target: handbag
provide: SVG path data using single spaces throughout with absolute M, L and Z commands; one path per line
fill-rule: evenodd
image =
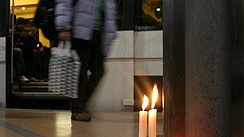
M 49 72 L 48 91 L 55 92 L 66 97 L 73 98 L 78 98 L 78 85 L 79 81 L 80 67 L 81 65 L 79 57 L 75 50 L 71 50 L 71 42 L 69 41 L 60 41 L 58 45 L 58 47 L 52 47 L 51 50 L 51 56 L 49 64 Z

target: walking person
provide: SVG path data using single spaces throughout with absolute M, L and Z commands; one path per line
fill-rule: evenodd
M 70 0 L 56 0 L 55 13 L 55 21 L 56 29 L 59 31 L 58 36 L 58 40 L 71 40 L 72 44 L 72 49 L 76 50 L 80 58 L 81 63 L 81 67 L 79 80 L 79 84 L 78 99 L 70 99 L 71 111 L 71 119 L 79 121 L 91 121 L 92 117 L 87 111 L 86 106 L 89 99 L 104 74 L 104 57 L 108 55 L 111 44 L 114 39 L 115 40 L 117 27 L 116 26 L 116 4 L 115 0 L 76 0 L 75 4 Z M 88 71 L 91 73 L 88 75 Z

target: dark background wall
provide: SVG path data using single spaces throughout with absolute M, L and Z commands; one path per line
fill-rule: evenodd
M 8 0 L 0 0 L 0 10 L 1 8 L 0 17 L 0 37 L 5 36 L 7 35 L 8 29 L 8 11 L 9 7 L 8 4 Z

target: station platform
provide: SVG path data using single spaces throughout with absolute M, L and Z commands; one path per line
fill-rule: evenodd
M 139 122 L 138 117 L 139 116 L 138 112 L 91 112 L 93 118 L 91 122 L 87 122 L 71 121 L 71 114 L 69 110 L 52 110 L 30 109 L 10 109 L 0 108 L 0 131 L 1 137 L 138 137 Z M 162 113 L 157 113 L 157 137 L 163 137 Z

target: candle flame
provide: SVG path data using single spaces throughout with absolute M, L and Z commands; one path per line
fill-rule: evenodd
M 149 103 L 149 100 L 147 96 L 145 94 L 144 97 L 142 107 L 143 112 L 144 111 Z
M 158 89 L 156 84 L 154 84 L 152 96 L 152 101 L 151 108 L 152 110 L 155 106 L 158 96 Z

